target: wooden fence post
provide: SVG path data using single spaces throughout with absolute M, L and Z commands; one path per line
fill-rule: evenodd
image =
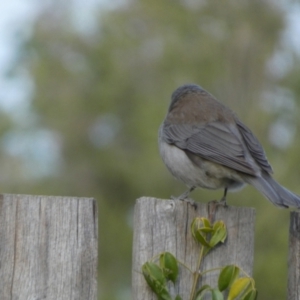
M 60 300 L 95 300 L 97 296 L 97 283 L 96 279 L 97 263 L 97 214 L 96 201 L 91 198 L 59 197 L 47 196 L 12 195 L 0 195 L 0 299 L 7 300 L 35 299 Z
M 289 246 L 288 267 L 288 300 L 300 300 L 300 213 L 295 211 L 290 213 L 290 219 L 289 242 Z
M 164 251 L 168 251 L 175 255 L 176 258 L 193 269 L 195 267 L 199 254 L 200 248 L 192 238 L 190 227 L 192 221 L 196 216 L 208 217 L 207 204 L 199 203 L 196 209 L 185 202 L 177 200 L 163 200 L 144 197 L 137 200 L 134 215 L 133 267 L 132 270 L 132 291 L 134 300 L 151 300 L 156 299 L 146 283 L 141 272 L 141 268 L 143 264 L 154 256 Z M 235 207 L 225 207 L 218 206 L 215 215 L 215 220 L 223 220 L 227 226 L 228 234 L 226 242 L 212 250 L 204 260 L 201 270 L 205 270 L 223 266 L 229 264 L 236 264 L 252 276 L 254 243 L 254 228 L 255 210 L 251 208 Z M 182 299 L 189 299 L 192 283 L 192 274 L 181 267 L 180 276 L 179 280 L 171 292 L 173 295 L 177 294 L 181 295 Z M 203 277 L 202 284 L 206 283 L 216 287 L 218 272 Z

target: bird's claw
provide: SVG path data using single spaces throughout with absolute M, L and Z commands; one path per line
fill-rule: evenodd
M 225 208 L 229 207 L 228 206 L 226 200 L 226 199 L 227 198 L 223 197 L 218 201 L 215 202 L 219 203 L 217 204 L 223 206 Z
M 189 204 L 196 209 L 197 207 L 197 203 L 192 199 L 187 196 L 185 197 L 183 197 L 183 194 L 178 197 L 172 196 L 170 198 L 173 200 L 179 200 L 185 202 Z

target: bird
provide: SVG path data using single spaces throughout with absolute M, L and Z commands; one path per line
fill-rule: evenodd
M 159 128 L 158 141 L 160 155 L 167 168 L 175 178 L 183 182 L 189 189 L 177 198 L 181 200 L 187 200 L 191 192 L 197 188 L 202 188 L 214 190 L 223 188 L 224 192 L 220 202 L 226 205 L 227 191 L 239 190 L 248 184 L 254 187 L 276 206 L 284 208 L 300 208 L 300 197 L 279 184 L 272 178 L 273 170 L 268 161 L 264 150 L 259 141 L 248 127 L 242 123 L 235 113 L 200 86 L 195 84 L 183 84 L 172 93 L 171 100 L 165 119 Z

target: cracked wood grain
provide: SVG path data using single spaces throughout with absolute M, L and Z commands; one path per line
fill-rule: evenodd
M 96 283 L 98 233 L 97 228 L 98 227 L 96 201 L 91 198 L 59 197 L 47 196 L 12 195 L 0 195 L 0 299 L 7 300 L 16 300 L 29 299 L 40 300 L 44 299 L 51 300 L 84 299 L 95 300 L 97 296 L 97 281 Z

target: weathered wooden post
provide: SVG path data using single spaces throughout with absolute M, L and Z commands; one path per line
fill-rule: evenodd
M 0 195 L 0 299 L 7 300 L 20 299 L 75 300 L 96 300 L 97 292 L 96 272 L 97 268 L 97 214 L 96 201 L 91 198 L 59 197 L 47 196 L 10 195 Z
M 207 204 L 198 203 L 197 209 L 185 202 L 177 200 L 163 200 L 144 197 L 137 200 L 134 215 L 133 267 L 132 270 L 132 288 L 134 300 L 151 300 L 156 299 L 145 281 L 141 272 L 141 268 L 144 263 L 152 258 L 153 256 L 165 251 L 171 252 L 179 260 L 192 268 L 196 265 L 200 249 L 192 237 L 190 227 L 192 221 L 196 216 L 208 217 Z M 228 234 L 226 242 L 212 250 L 204 260 L 202 269 L 205 270 L 224 266 L 230 264 L 236 264 L 250 275 L 252 274 L 254 250 L 254 228 L 255 210 L 251 208 L 235 207 L 225 207 L 218 206 L 214 218 L 216 220 L 223 220 L 227 226 Z M 192 285 L 192 274 L 183 268 L 181 268 L 180 277 L 174 288 L 173 293 L 180 294 L 183 299 L 189 299 Z M 207 283 L 212 286 L 216 285 L 217 274 L 211 273 L 203 278 L 201 283 Z
M 300 212 L 291 212 L 290 217 L 289 245 L 288 269 L 288 300 L 300 300 Z

